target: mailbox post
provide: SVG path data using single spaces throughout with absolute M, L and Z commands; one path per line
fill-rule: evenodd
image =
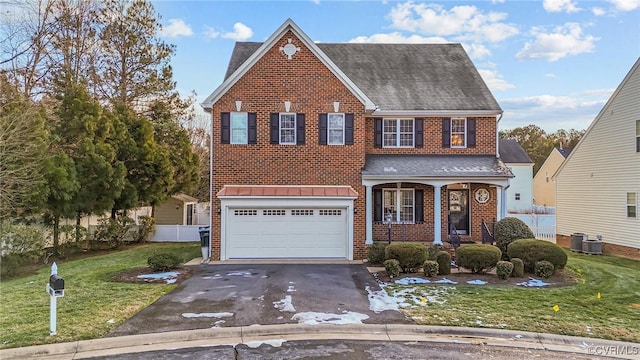
M 51 267 L 51 276 L 50 274 L 49 282 L 46 287 L 47 292 L 50 296 L 50 336 L 56 335 L 57 319 L 57 297 L 64 297 L 64 279 L 59 276 L 58 273 L 57 264 L 54 262 Z

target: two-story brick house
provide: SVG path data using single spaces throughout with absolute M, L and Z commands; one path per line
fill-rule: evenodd
M 498 204 L 497 191 L 504 193 L 513 175 L 498 157 L 497 125 L 502 111 L 460 44 L 315 44 L 292 20 L 287 20 L 264 43 L 238 42 L 233 51 L 224 81 L 201 105 L 212 114 L 212 195 L 211 259 L 256 258 L 327 258 L 360 259 L 366 257 L 366 245 L 379 240 L 408 241 L 440 242 L 448 239 L 449 219 L 463 239 L 480 241 L 481 221 L 504 217 L 505 204 Z

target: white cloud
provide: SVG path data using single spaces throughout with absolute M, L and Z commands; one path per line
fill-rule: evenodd
M 552 78 L 557 78 L 557 75 L 553 73 L 548 73 L 544 75 L 545 77 Z
M 516 59 L 546 59 L 549 61 L 555 61 L 568 56 L 584 53 L 592 52 L 595 47 L 595 41 L 600 39 L 590 35 L 584 35 L 581 26 L 576 23 L 568 23 L 557 27 L 551 33 L 546 33 L 542 27 L 536 27 L 532 29 L 532 34 L 536 39 L 532 42 L 527 42 L 521 50 L 516 55 Z
M 230 39 L 238 41 L 245 41 L 253 36 L 253 30 L 247 26 L 239 22 L 234 24 L 233 29 L 234 27 L 234 32 L 229 32 L 222 34 L 222 38 Z
M 592 13 L 596 16 L 603 16 L 605 14 L 605 10 L 601 8 L 595 7 L 591 9 Z
M 491 51 L 485 46 L 481 44 L 469 44 L 463 43 L 462 45 L 465 50 L 470 57 L 470 58 L 475 59 L 481 59 L 491 55 Z
M 502 91 L 515 88 L 515 85 L 512 84 L 503 79 L 501 74 L 500 74 L 495 70 L 479 69 L 478 71 L 485 82 L 489 88 L 493 91 Z
M 543 8 L 548 12 L 563 12 L 572 13 L 582 10 L 575 5 L 577 4 L 570 0 L 543 0 Z
M 446 39 L 439 37 L 424 37 L 417 35 L 406 36 L 398 32 L 395 32 L 387 34 L 376 34 L 369 36 L 359 36 L 348 41 L 350 43 L 412 43 L 416 44 L 421 43 L 423 44 L 428 43 L 449 43 Z
M 394 6 L 388 16 L 392 23 L 392 27 L 401 30 L 420 33 L 424 35 L 447 36 L 453 36 L 457 41 L 470 40 L 481 42 L 500 42 L 519 33 L 518 29 L 515 25 L 504 22 L 507 17 L 507 13 L 497 12 L 483 12 L 474 6 L 457 6 L 447 9 L 440 5 L 436 4 L 413 3 L 413 0 Z
M 611 3 L 615 6 L 617 10 L 624 11 L 632 11 L 636 9 L 640 8 L 640 0 L 606 0 Z
M 205 36 L 209 38 L 215 38 L 219 37 L 221 33 L 218 31 L 212 28 L 207 26 L 205 30 Z
M 163 27 L 160 32 L 160 35 L 171 38 L 175 38 L 185 36 L 192 36 L 193 32 L 190 26 L 181 19 L 169 19 L 169 25 Z

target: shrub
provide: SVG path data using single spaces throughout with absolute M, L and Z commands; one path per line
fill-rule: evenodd
M 384 242 L 374 242 L 368 247 L 367 258 L 368 263 L 373 264 L 382 264 L 385 259 L 385 249 L 388 243 Z
M 524 276 L 524 264 L 521 258 L 511 258 L 511 260 L 510 260 L 513 265 L 513 270 L 511 276 L 514 277 L 519 278 Z
M 459 247 L 456 251 L 456 262 L 458 266 L 471 270 L 471 272 L 477 274 L 484 273 L 494 268 L 501 257 L 501 253 L 500 249 L 492 245 L 486 244 L 472 244 Z
M 426 260 L 423 264 L 423 269 L 425 276 L 430 277 L 436 276 L 438 274 L 439 268 L 438 262 L 437 262 L 433 260 Z
M 516 257 L 522 259 L 524 265 L 524 269 L 526 272 L 533 273 L 535 269 L 535 263 L 539 261 L 544 260 L 551 262 L 554 265 L 555 269 L 562 269 L 566 265 L 567 259 L 567 255 L 564 250 L 555 244 L 543 240 L 531 239 L 519 239 L 510 244 L 507 251 L 510 258 Z
M 437 255 L 436 260 L 438 264 L 439 268 L 438 273 L 440 275 L 449 275 L 451 272 L 451 255 L 446 251 L 440 251 Z
M 111 248 L 116 248 L 125 242 L 130 230 L 134 224 L 133 219 L 125 216 L 121 216 L 116 219 L 101 219 L 93 236 L 95 241 L 99 243 L 106 243 Z M 103 247 L 99 245 L 100 248 Z
M 175 254 L 169 253 L 159 253 L 152 256 L 148 258 L 147 263 L 151 269 L 155 272 L 160 271 L 165 271 L 177 268 L 181 264 L 182 260 L 180 257 Z
M 427 249 L 425 245 L 418 243 L 393 243 L 386 246 L 385 251 L 385 259 L 395 259 L 399 261 L 399 265 L 403 272 L 414 272 L 419 269 L 427 258 Z
M 553 275 L 554 271 L 554 266 L 551 262 L 544 260 L 540 260 L 542 261 L 537 261 L 535 264 L 535 273 L 536 275 L 544 278 L 548 278 Z
M 4 256 L 10 254 L 16 254 L 22 256 L 27 261 L 37 261 L 43 255 L 46 239 L 42 230 L 34 226 L 22 225 L 3 225 L 0 229 L 0 254 Z
M 383 266 L 384 266 L 388 276 L 391 278 L 396 277 L 399 275 L 401 268 L 400 270 L 400 265 L 398 260 L 394 259 L 389 259 L 383 262 Z
M 433 244 L 428 247 L 427 251 L 428 251 L 427 255 L 427 259 L 430 260 L 436 260 L 439 253 L 444 250 L 444 246 L 442 245 L 437 244 Z
M 506 279 L 510 277 L 514 268 L 514 264 L 508 261 L 499 261 L 496 265 L 496 275 L 501 279 Z
M 512 217 L 507 217 L 497 222 L 494 229 L 494 236 L 496 241 L 496 245 L 502 252 L 502 260 L 508 260 L 507 255 L 508 255 L 507 250 L 509 244 L 515 240 L 521 239 L 532 238 L 534 237 L 534 235 L 528 226 L 520 219 Z
M 155 218 L 148 216 L 138 216 L 139 223 L 139 227 L 134 239 L 136 242 L 143 243 L 149 241 L 151 237 L 155 232 Z

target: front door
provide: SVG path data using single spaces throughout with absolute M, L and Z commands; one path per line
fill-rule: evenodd
M 461 190 L 448 190 L 448 198 L 449 220 L 455 227 L 458 233 L 462 235 L 466 235 L 470 234 L 469 217 L 469 192 L 466 188 Z

